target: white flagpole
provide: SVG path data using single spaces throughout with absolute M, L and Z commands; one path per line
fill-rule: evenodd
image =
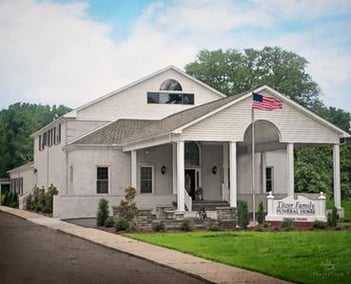
M 253 219 L 253 223 L 257 222 L 256 221 L 255 214 L 255 207 L 256 209 L 255 202 L 255 126 L 254 111 L 254 107 L 252 106 L 252 129 L 252 154 L 251 152 L 252 160 L 252 203 Z

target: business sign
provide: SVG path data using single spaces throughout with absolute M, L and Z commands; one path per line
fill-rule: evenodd
M 317 199 L 310 199 L 300 195 L 294 196 L 289 196 L 283 199 L 275 200 L 273 195 L 271 193 L 267 198 L 267 212 L 266 221 L 282 221 L 285 219 L 291 219 L 295 221 L 308 222 L 312 222 L 316 220 L 326 221 L 325 197 L 322 192 Z

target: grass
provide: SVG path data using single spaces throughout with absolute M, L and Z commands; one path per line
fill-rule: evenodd
M 350 283 L 351 271 L 351 231 L 310 231 L 300 232 L 291 232 L 210 232 L 139 234 L 127 234 L 128 237 L 174 249 L 187 253 L 227 264 L 252 270 L 290 281 L 302 283 Z

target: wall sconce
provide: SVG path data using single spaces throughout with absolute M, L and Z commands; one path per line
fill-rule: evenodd
M 33 170 L 34 175 L 35 173 L 36 175 L 38 171 L 35 167 Z
M 166 172 L 166 166 L 163 165 L 161 168 L 161 172 L 163 176 Z
M 217 166 L 215 166 L 212 168 L 212 172 L 215 176 L 217 172 Z

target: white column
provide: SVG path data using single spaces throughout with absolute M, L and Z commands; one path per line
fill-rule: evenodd
M 294 194 L 294 145 L 293 143 L 289 143 L 287 146 L 287 171 L 288 177 L 287 192 L 289 196 Z
M 173 170 L 172 179 L 172 186 L 173 194 L 177 194 L 177 144 L 173 143 L 172 146 L 172 172 Z
M 334 144 L 333 147 L 333 165 L 334 185 L 334 204 L 337 209 L 340 209 L 341 207 L 341 199 L 340 180 L 340 148 L 339 144 Z
M 229 157 L 230 177 L 230 207 L 234 207 L 235 209 L 237 206 L 237 153 L 236 142 L 230 142 L 229 145 Z
M 229 186 L 229 182 L 228 175 L 229 175 L 228 171 L 229 167 L 229 163 L 228 158 L 229 158 L 228 149 L 228 145 L 229 144 L 225 143 L 223 145 L 223 192 L 223 196 L 222 197 L 224 201 L 227 196 Z
M 131 186 L 135 188 L 137 188 L 137 154 L 136 150 L 132 150 L 131 153 Z
M 261 152 L 261 183 L 262 193 L 265 193 L 266 191 L 266 152 Z
M 185 203 L 184 205 L 185 197 L 184 199 L 185 194 L 184 171 L 184 141 L 178 141 L 177 144 L 177 210 L 180 211 L 185 211 Z

